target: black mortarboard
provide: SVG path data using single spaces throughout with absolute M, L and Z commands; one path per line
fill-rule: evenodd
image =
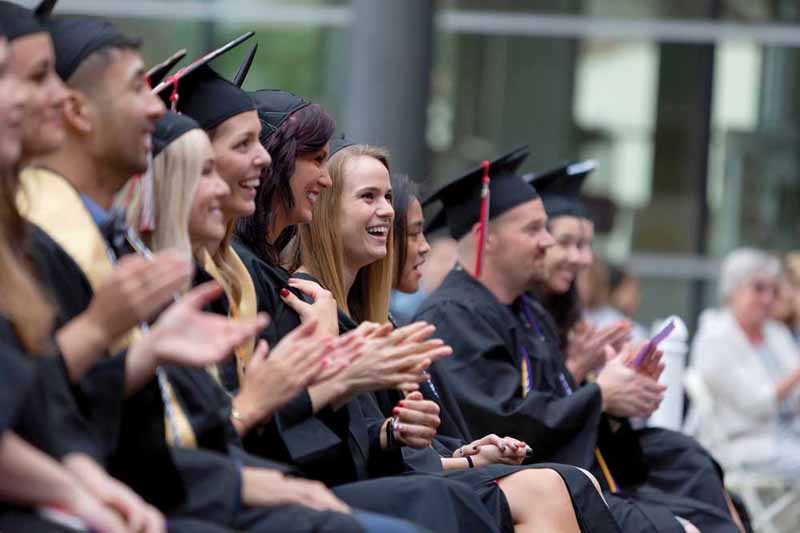
M 148 70 L 146 75 L 152 88 L 160 84 L 175 65 L 179 62 L 187 55 L 187 51 L 184 48 L 176 52 L 164 61 L 155 65 Z
M 331 143 L 330 148 L 329 155 L 329 159 L 333 157 L 336 153 L 348 147 L 356 145 L 357 143 L 348 137 L 347 137 L 345 133 L 341 133 L 339 136 L 334 138 Z
M 238 87 L 242 87 L 249 72 L 258 49 L 258 42 L 252 46 L 233 79 L 233 83 Z
M 276 131 L 291 114 L 309 105 L 310 102 L 287 91 L 276 89 L 265 89 L 249 93 L 255 102 L 262 127 L 261 138 L 262 145 Z
M 426 206 L 438 199 L 443 205 L 442 212 L 434 217 L 428 225 L 428 230 L 446 222 L 452 238 L 459 239 L 469 232 L 480 216 L 482 179 L 485 167 L 479 166 L 427 195 L 422 206 Z M 518 172 L 520 166 L 529 154 L 529 148 L 522 146 L 496 159 L 489 164 L 490 186 L 489 184 L 490 197 L 488 219 L 492 219 L 515 207 L 538 197 L 536 191 L 522 179 Z
M 47 25 L 53 41 L 56 57 L 56 70 L 62 80 L 67 82 L 84 60 L 94 53 L 102 49 L 111 47 L 130 48 L 138 48 L 142 42 L 138 39 L 129 37 L 125 35 L 109 21 L 104 19 L 81 16 L 53 20 Z
M 581 218 L 589 218 L 586 208 L 580 197 L 580 190 L 586 178 L 596 167 L 596 162 L 591 160 L 563 165 L 545 172 L 528 174 L 524 176 L 525 180 L 532 184 L 542 198 L 548 217 L 553 218 L 560 216 L 573 216 Z
M 255 106 L 249 95 L 235 84 L 221 76 L 208 66 L 209 62 L 232 49 L 254 35 L 253 32 L 248 32 L 220 48 L 205 55 L 179 71 L 153 89 L 169 107 L 175 101 L 177 111 L 188 115 L 195 119 L 203 129 L 210 130 L 232 117 L 244 112 L 254 110 Z
M 28 35 L 48 31 L 44 24 L 51 13 L 55 4 L 55 0 L 44 0 L 33 10 L 5 0 L 0 0 L 0 25 L 2 23 L 3 33 L 9 41 Z
M 193 119 L 187 115 L 176 113 L 168 110 L 165 115 L 157 121 L 154 132 L 152 136 L 152 154 L 154 158 L 161 153 L 167 146 L 187 132 L 196 129 L 200 129 L 200 125 Z

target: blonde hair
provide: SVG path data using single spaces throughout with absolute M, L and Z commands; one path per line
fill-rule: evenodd
M 194 194 L 201 179 L 204 160 L 204 146 L 208 142 L 206 133 L 198 128 L 185 133 L 168 145 L 152 162 L 154 227 L 140 232 L 145 243 L 154 251 L 176 248 L 191 258 L 192 250 L 189 232 L 189 223 Z M 139 230 L 144 204 L 144 196 L 142 179 L 133 184 L 132 198 L 126 214 L 127 224 Z
M 380 162 L 390 171 L 388 151 L 369 145 L 354 145 L 338 151 L 329 161 L 328 168 L 332 183 L 331 187 L 322 190 L 318 201 L 313 208 L 313 219 L 311 223 L 299 225 L 296 239 L 292 244 L 290 270 L 296 270 L 301 264 L 332 293 L 340 308 L 356 321 L 371 321 L 381 323 L 388 321 L 389 301 L 393 278 L 393 232 L 390 228 L 387 240 L 387 253 L 385 257 L 360 269 L 349 294 L 345 293 L 343 270 L 344 261 L 340 219 L 342 190 L 344 179 L 352 161 L 361 157 L 371 157 Z
M 153 160 L 152 169 L 155 224 L 153 229 L 142 232 L 142 238 L 151 250 L 158 251 L 168 248 L 176 248 L 186 253 L 188 257 L 192 257 L 192 248 L 189 230 L 190 215 L 196 189 L 201 179 L 204 160 L 204 148 L 209 140 L 206 131 L 199 129 L 194 129 L 187 132 L 171 143 Z M 222 285 L 228 295 L 233 301 L 238 302 L 241 295 L 241 285 L 229 263 L 228 250 L 232 237 L 235 222 L 230 222 L 227 228 L 226 235 L 212 258 L 220 272 Z M 141 180 L 133 186 L 131 202 L 127 211 L 127 223 L 138 229 L 144 205 Z M 203 257 L 200 255 L 193 258 L 202 264 Z
M 214 254 L 211 255 L 212 259 L 220 274 L 221 280 L 218 280 L 222 285 L 229 299 L 238 305 L 241 301 L 242 293 L 242 285 L 237 275 L 235 270 L 231 265 L 231 260 L 230 255 L 231 249 L 230 245 L 235 232 L 236 222 L 235 218 L 227 224 L 225 236 Z

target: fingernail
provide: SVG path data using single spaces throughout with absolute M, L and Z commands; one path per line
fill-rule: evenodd
M 396 408 L 393 408 L 392 412 L 394 415 L 398 415 L 400 411 L 400 408 L 398 407 L 394 407 Z
M 402 400 L 398 402 L 398 404 L 400 407 L 404 407 L 405 405 L 403 400 Z
M 280 293 L 281 297 L 285 298 L 289 296 L 289 290 L 286 288 L 282 288 L 280 291 Z
M 478 446 L 472 446 L 473 451 L 478 451 Z

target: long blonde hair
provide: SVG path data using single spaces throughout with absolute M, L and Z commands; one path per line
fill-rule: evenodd
M 143 180 L 135 182 L 126 216 L 127 223 L 140 232 L 143 240 L 154 252 L 174 247 L 191 257 L 192 250 L 189 232 L 189 222 L 194 194 L 201 178 L 204 159 L 203 148 L 208 141 L 206 133 L 198 128 L 185 133 L 168 145 L 152 162 L 154 227 L 150 228 L 141 228 L 142 212 L 144 208 L 144 199 Z
M 360 157 L 372 157 L 384 165 L 389 172 L 389 153 L 384 149 L 368 145 L 354 145 L 338 151 L 327 163 L 333 186 L 322 190 L 318 201 L 313 208 L 313 222 L 299 225 L 297 236 L 291 250 L 291 269 L 295 270 L 301 265 L 333 294 L 340 308 L 356 321 L 366 320 L 381 323 L 388 321 L 389 301 L 393 278 L 392 257 L 394 232 L 390 229 L 387 241 L 387 256 L 360 269 L 349 294 L 345 293 L 343 270 L 344 263 L 340 215 L 344 177 L 349 168 L 348 163 Z

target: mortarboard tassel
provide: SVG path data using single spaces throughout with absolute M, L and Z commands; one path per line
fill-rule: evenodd
M 482 267 L 482 258 L 485 242 L 489 216 L 490 191 L 489 188 L 490 181 L 489 170 L 490 164 L 488 160 L 484 160 L 482 164 L 483 170 L 481 197 L 481 203 L 479 221 L 479 230 L 477 246 L 476 263 L 474 274 L 476 278 L 480 276 Z

